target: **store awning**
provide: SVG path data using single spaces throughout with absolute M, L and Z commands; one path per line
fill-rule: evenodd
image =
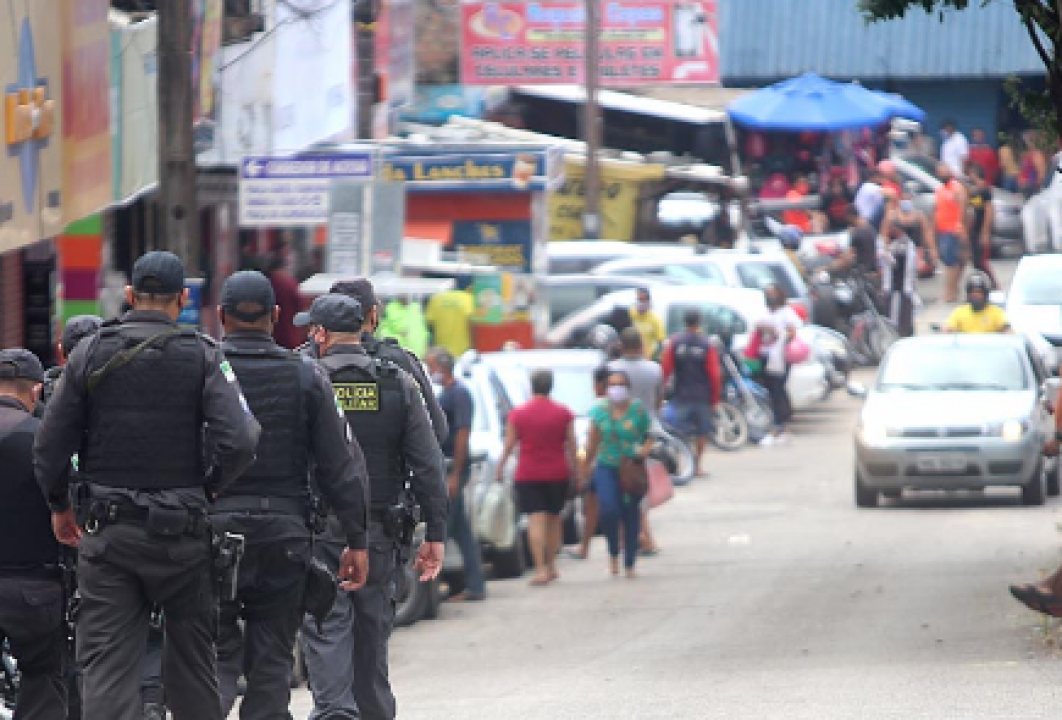
M 452 224 L 447 221 L 419 220 L 406 220 L 405 227 L 405 237 L 409 239 L 437 241 L 445 246 L 449 246 L 452 235 Z

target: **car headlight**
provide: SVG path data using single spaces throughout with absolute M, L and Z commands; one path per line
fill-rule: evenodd
M 999 427 L 999 436 L 1004 440 L 1013 442 L 1020 441 L 1024 435 L 1026 427 L 1024 422 L 1014 420 L 1003 422 Z
M 888 433 L 887 429 L 884 425 L 871 422 L 869 423 L 863 423 L 859 429 L 859 433 L 862 440 L 866 445 L 879 445 L 884 443 L 888 437 Z

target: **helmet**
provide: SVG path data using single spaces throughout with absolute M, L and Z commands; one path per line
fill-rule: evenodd
M 799 249 L 803 235 L 802 231 L 797 227 L 793 225 L 784 225 L 778 232 L 778 237 L 783 247 L 789 250 L 795 250 Z
M 587 343 L 592 347 L 606 352 L 620 343 L 619 336 L 615 329 L 609 325 L 601 323 L 595 326 L 590 330 L 587 336 Z
M 968 294 L 973 291 L 979 291 L 983 293 L 987 296 L 991 290 L 992 284 L 988 277 L 983 272 L 975 272 L 970 274 L 965 283 L 965 289 Z

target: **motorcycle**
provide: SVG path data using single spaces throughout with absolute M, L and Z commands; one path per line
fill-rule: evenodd
M 830 307 L 831 311 L 816 318 L 816 324 L 835 330 L 847 338 L 854 359 L 859 365 L 870 366 L 878 364 L 888 349 L 900 336 L 899 330 L 893 321 L 881 313 L 875 300 L 875 292 L 868 280 L 859 274 L 835 277 L 826 270 L 820 270 L 815 277 L 814 283 L 819 298 L 828 298 L 820 304 L 825 308 Z
M 679 436 L 670 432 L 662 425 L 652 429 L 649 434 L 654 443 L 648 456 L 662 464 L 671 476 L 674 486 L 682 486 L 688 484 L 696 474 L 697 466 L 697 460 L 694 452 L 689 443 Z
M 727 405 L 734 407 L 742 413 L 748 441 L 757 442 L 769 433 L 773 425 L 773 415 L 768 394 L 764 388 L 747 376 L 743 364 L 738 362 L 730 352 L 726 342 L 716 336 L 713 340 L 719 356 L 724 386 L 723 395 Z

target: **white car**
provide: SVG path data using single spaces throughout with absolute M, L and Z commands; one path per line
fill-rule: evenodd
M 1056 371 L 1062 358 L 1062 296 L 1062 254 L 1048 254 L 1035 256 L 1026 256 L 1019 263 L 1012 280 L 1006 300 L 1005 310 L 1012 327 L 1016 330 L 1029 336 L 1035 335 L 1041 337 L 1053 346 L 1054 352 L 1046 361 L 1051 370 Z
M 767 314 L 763 293 L 752 289 L 697 285 L 693 286 L 669 286 L 652 289 L 653 309 L 663 320 L 668 336 L 684 329 L 684 312 L 690 308 L 701 309 L 704 330 L 709 334 L 727 334 L 733 337 L 732 348 L 742 351 L 748 342 L 748 334 L 755 322 Z M 631 307 L 635 302 L 635 290 L 625 290 L 606 295 L 588 307 L 562 320 L 546 334 L 549 347 L 586 347 L 589 331 L 604 322 L 616 306 Z M 831 389 L 824 365 L 813 353 L 808 360 L 792 367 L 787 386 L 794 409 L 808 408 L 826 398 Z M 814 347 L 815 336 L 802 329 L 798 333 L 803 340 Z
M 622 258 L 637 257 L 656 257 L 662 254 L 673 255 L 693 255 L 696 249 L 692 247 L 662 243 L 658 244 L 638 243 L 616 240 L 572 240 L 558 241 L 548 242 L 546 248 L 548 275 L 559 275 L 584 273 L 605 262 Z
M 1026 248 L 1029 252 L 1062 252 L 1062 174 L 1059 170 L 1062 152 L 1053 159 L 1050 183 L 1045 189 L 1028 199 L 1022 211 L 1021 216 L 1024 232 Z

